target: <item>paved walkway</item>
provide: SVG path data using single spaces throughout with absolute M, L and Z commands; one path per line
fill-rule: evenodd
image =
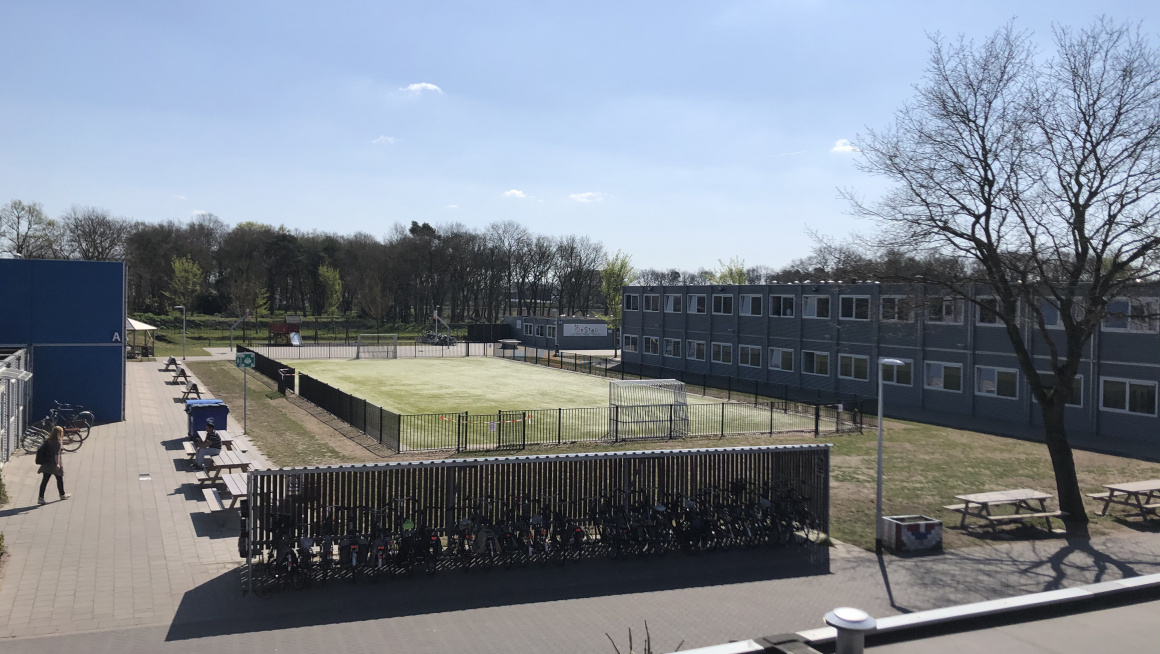
M 128 421 L 96 428 L 79 452 L 65 455 L 66 484 L 75 499 L 36 507 L 38 478 L 31 456 L 17 456 L 4 472 L 12 501 L 0 513 L 9 548 L 0 585 L 0 637 L 16 637 L 2 645 L 5 652 L 108 651 L 136 652 L 214 650 L 231 651 L 387 649 L 420 652 L 611 652 L 604 632 L 612 632 L 623 652 L 629 626 L 639 639 L 646 619 L 659 650 L 671 649 L 684 638 L 686 648 L 818 626 L 825 611 L 840 605 L 858 606 L 877 616 L 1059 588 L 1160 571 L 1160 534 L 1148 530 L 1124 537 L 1069 543 L 1064 539 L 986 545 L 928 557 L 880 559 L 859 549 L 841 547 L 813 562 L 764 551 L 624 562 L 594 561 L 568 566 L 468 574 L 456 573 L 371 584 L 333 583 L 302 592 L 286 591 L 264 600 L 240 594 L 235 519 L 222 526 L 207 513 L 180 451 L 186 418 L 160 363 L 130 363 Z

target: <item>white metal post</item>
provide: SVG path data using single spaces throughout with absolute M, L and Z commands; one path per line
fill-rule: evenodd
M 183 314 L 183 331 L 182 354 L 182 360 L 186 360 L 186 307 L 180 305 L 173 308 L 181 309 Z
M 883 543 L 882 518 L 883 510 L 883 446 L 884 378 L 883 369 L 884 365 L 900 366 L 906 363 L 899 359 L 878 359 L 878 397 L 877 420 L 877 464 L 876 507 L 875 515 L 876 551 L 881 551 Z
M 248 404 L 247 383 L 248 377 L 247 372 L 247 368 L 243 367 L 243 435 L 247 434 L 247 429 L 248 421 L 247 423 Z

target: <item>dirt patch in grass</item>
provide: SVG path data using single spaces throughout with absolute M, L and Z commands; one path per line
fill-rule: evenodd
M 247 384 L 248 414 L 247 418 L 248 436 L 267 458 L 277 467 L 368 462 L 382 460 L 378 456 L 352 441 L 271 390 L 260 376 L 251 372 Z M 242 374 L 232 361 L 189 361 L 188 366 L 212 395 L 223 400 L 230 406 L 230 427 L 240 431 L 243 420 Z

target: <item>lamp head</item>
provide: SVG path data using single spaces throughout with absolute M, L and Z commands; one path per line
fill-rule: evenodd
M 899 359 L 891 358 L 884 358 L 879 360 L 879 365 L 891 365 L 896 366 L 905 365 L 905 362 Z

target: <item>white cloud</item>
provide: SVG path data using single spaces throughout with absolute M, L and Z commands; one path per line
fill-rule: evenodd
M 198 209 L 191 212 L 191 216 L 196 217 L 206 215 L 211 215 L 211 212 L 203 210 Z
M 372 140 L 371 143 L 377 145 L 391 145 L 395 144 L 397 140 L 396 137 L 390 136 L 380 135 L 380 136 Z
M 502 197 L 506 197 L 523 199 L 529 197 L 526 193 L 520 190 L 516 189 L 511 189 L 504 192 Z
M 443 93 L 442 89 L 437 85 L 425 82 L 420 83 L 413 83 L 400 89 L 402 91 L 406 91 L 416 95 L 420 94 L 425 91 L 432 91 L 441 94 Z
M 833 152 L 838 153 L 859 152 L 860 150 L 852 144 L 846 139 L 838 139 L 830 151 Z
M 577 193 L 569 194 L 569 198 L 577 202 L 586 203 L 599 202 L 604 199 L 604 194 L 599 192 L 585 192 L 581 193 Z
M 183 201 L 187 199 L 187 197 L 183 195 L 175 195 L 174 198 L 179 200 L 183 200 Z
M 446 208 L 451 209 L 457 209 L 458 207 L 458 205 L 454 204 L 450 204 L 446 205 Z

